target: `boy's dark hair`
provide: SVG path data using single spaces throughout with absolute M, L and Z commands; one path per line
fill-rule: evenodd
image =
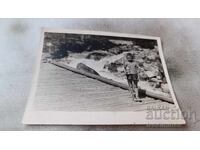
M 128 56 L 131 57 L 133 60 L 135 57 L 135 55 L 131 53 L 127 53 L 126 56 L 127 58 Z

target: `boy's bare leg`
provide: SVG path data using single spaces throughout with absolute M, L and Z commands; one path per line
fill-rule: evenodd
M 132 82 L 132 87 L 133 87 L 132 91 L 134 92 L 134 100 L 138 99 L 137 98 L 137 93 L 136 86 L 134 82 Z
M 135 101 L 135 97 L 136 99 L 134 88 L 132 86 L 131 91 L 133 101 Z
M 140 99 L 139 98 L 138 88 L 135 88 L 136 98 L 136 99 Z
M 129 87 L 129 90 L 131 94 L 133 101 L 135 99 L 135 95 L 133 85 L 132 83 L 128 83 Z
M 138 102 L 142 102 L 139 97 L 139 91 L 137 85 L 136 86 L 134 82 L 133 81 L 133 86 L 135 93 L 135 101 Z

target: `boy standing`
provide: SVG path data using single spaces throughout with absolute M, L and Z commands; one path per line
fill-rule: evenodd
M 131 92 L 132 97 L 134 101 L 139 101 L 138 92 L 138 80 L 139 82 L 138 75 L 138 68 L 139 70 L 138 64 L 134 61 L 135 57 L 135 55 L 130 53 L 127 53 L 126 56 L 126 61 L 124 63 L 124 67 L 128 83 L 129 87 L 129 91 Z

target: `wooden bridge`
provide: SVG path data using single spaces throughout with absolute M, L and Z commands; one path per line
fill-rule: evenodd
M 36 94 L 35 96 L 34 107 L 36 110 L 63 111 L 136 111 L 145 110 L 149 107 L 166 106 L 164 107 L 173 107 L 174 105 L 158 100 L 149 97 L 143 98 L 141 103 L 132 101 L 131 95 L 130 95 L 129 91 L 115 86 L 110 85 L 105 83 L 88 77 L 83 75 L 79 74 L 73 72 L 49 63 L 42 63 L 41 65 Z

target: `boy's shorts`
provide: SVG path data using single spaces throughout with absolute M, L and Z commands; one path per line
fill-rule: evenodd
M 126 75 L 128 82 L 134 82 L 134 83 L 136 86 L 137 88 L 138 80 L 139 82 L 138 75 L 136 74 L 126 74 Z

